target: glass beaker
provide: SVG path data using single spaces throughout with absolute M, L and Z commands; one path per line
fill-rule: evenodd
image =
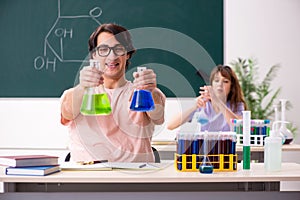
M 201 164 L 199 168 L 200 173 L 209 174 L 213 173 L 213 167 L 210 161 L 208 156 L 206 155 L 205 154 L 202 160 Z
M 131 103 L 130 108 L 130 110 L 144 112 L 153 110 L 155 107 L 153 99 L 151 92 L 147 90 L 135 89 L 133 94 Z M 146 70 L 146 67 L 137 67 L 137 72 L 142 72 L 140 71 Z
M 207 139 L 208 135 L 207 137 L 208 132 L 206 130 L 205 132 L 204 139 L 203 143 L 204 155 L 201 163 L 199 167 L 199 169 L 200 173 L 209 174 L 213 173 L 213 165 L 212 165 L 208 155 L 209 150 L 208 149 L 208 143 Z
M 109 115 L 111 112 L 111 108 L 109 99 L 102 83 L 100 86 L 96 87 L 90 87 L 85 89 L 84 95 L 83 97 L 81 106 L 80 111 L 83 115 L 95 116 L 96 115 Z M 104 72 L 104 68 L 100 66 L 100 63 L 96 60 L 91 59 L 90 62 L 90 66 L 94 67 L 103 72 Z
M 195 117 L 198 123 L 202 124 L 200 125 L 202 126 L 208 123 L 209 121 L 209 120 L 206 114 L 205 113 L 204 108 L 201 108 L 201 110 L 197 112 L 195 112 L 193 117 Z

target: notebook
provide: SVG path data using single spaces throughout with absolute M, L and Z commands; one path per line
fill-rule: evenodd
M 60 171 L 60 167 L 57 165 L 55 166 L 41 166 L 23 167 L 10 167 L 6 168 L 6 174 L 9 175 L 23 175 L 40 176 L 45 176 L 50 174 L 55 173 Z

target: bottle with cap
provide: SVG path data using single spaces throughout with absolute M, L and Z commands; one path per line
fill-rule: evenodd
M 277 171 L 281 170 L 282 154 L 282 139 L 279 134 L 279 130 L 277 129 L 276 128 L 278 123 L 287 123 L 289 122 L 281 121 L 275 121 L 273 124 L 272 129 L 270 132 L 270 136 L 265 138 L 264 153 L 264 166 L 266 171 Z
M 90 87 L 85 89 L 84 95 L 83 97 L 81 106 L 80 111 L 83 115 L 93 116 L 102 115 L 108 115 L 110 114 L 112 109 L 111 108 L 109 99 L 102 83 L 99 87 Z M 91 59 L 90 62 L 90 66 L 94 67 L 103 72 L 105 70 L 101 68 L 100 63 L 96 60 Z
M 155 106 L 151 92 L 147 90 L 135 89 L 132 99 L 130 107 L 131 110 L 136 111 L 144 112 L 154 110 L 155 108 Z M 145 68 L 147 67 L 137 67 L 137 72 L 141 72 L 147 69 Z

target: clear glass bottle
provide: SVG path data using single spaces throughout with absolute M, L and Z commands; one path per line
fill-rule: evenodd
M 130 107 L 130 110 L 143 112 L 150 111 L 156 108 L 155 107 L 155 106 L 152 95 L 150 91 L 146 90 L 135 89 L 133 95 Z M 146 67 L 137 67 L 137 72 L 142 72 L 140 71 L 146 70 Z
M 108 115 L 110 114 L 112 109 L 111 108 L 109 99 L 107 94 L 104 88 L 103 84 L 99 85 L 101 86 L 95 87 L 86 88 L 85 91 L 82 101 L 82 103 L 80 111 L 83 115 L 93 116 L 100 115 Z M 96 60 L 91 59 L 90 62 L 90 66 L 92 66 L 103 72 L 105 70 L 100 67 L 100 63 Z

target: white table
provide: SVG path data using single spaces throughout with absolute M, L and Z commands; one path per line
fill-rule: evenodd
M 56 199 L 75 199 L 84 194 L 86 198 L 94 198 L 96 194 L 101 195 L 105 194 L 106 198 L 117 198 L 119 195 L 129 199 L 139 196 L 160 199 L 165 199 L 165 194 L 169 194 L 173 199 L 179 199 L 184 193 L 191 199 L 200 195 L 217 198 L 217 196 L 226 193 L 227 195 L 225 199 L 231 197 L 251 198 L 259 194 L 270 197 L 280 197 L 288 199 L 293 199 L 300 196 L 300 188 L 293 192 L 280 193 L 280 182 L 283 181 L 287 182 L 300 181 L 300 164 L 292 163 L 283 163 L 281 172 L 264 172 L 263 163 L 251 163 L 251 171 L 243 171 L 239 164 L 237 172 L 219 172 L 211 174 L 201 174 L 197 172 L 179 172 L 175 170 L 174 163 L 161 163 L 162 168 L 158 170 L 152 170 L 146 171 L 140 170 L 136 171 L 132 170 L 94 171 L 64 171 L 44 177 L 22 176 L 8 176 L 4 174 L 3 169 L 0 175 L 0 182 L 2 186 L 3 193 L 0 194 L 0 199 L 12 199 L 17 198 L 21 193 L 23 199 L 40 199 L 42 194 L 43 200 L 53 198 L 53 194 Z M 251 192 L 245 197 L 244 192 Z M 162 196 L 157 196 L 159 192 Z

